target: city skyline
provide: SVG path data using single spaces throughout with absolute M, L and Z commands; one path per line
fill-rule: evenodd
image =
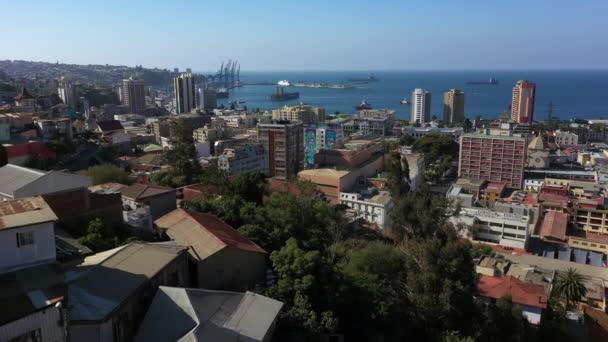
M 320 1 L 312 1 L 293 7 L 277 1 L 216 3 L 185 1 L 174 3 L 162 1 L 123 4 L 112 1 L 101 3 L 80 3 L 69 1 L 50 3 L 34 0 L 25 12 L 12 7 L 5 18 L 6 36 L 12 49 L 0 54 L 0 59 L 17 59 L 79 64 L 143 65 L 147 67 L 191 69 L 197 71 L 215 70 L 222 60 L 236 58 L 243 62 L 243 70 L 254 71 L 389 70 L 423 70 L 434 69 L 455 70 L 608 69 L 608 48 L 599 44 L 608 32 L 602 20 L 608 4 L 592 0 L 583 6 L 571 6 L 571 2 L 554 1 L 549 8 L 544 1 L 531 3 L 518 0 L 506 4 L 460 3 L 456 6 L 446 1 L 413 4 L 382 0 L 370 4 L 363 1 L 335 1 L 328 4 Z M 62 39 L 40 39 L 42 31 L 46 37 L 62 37 Z M 514 46 L 520 53 L 514 55 Z

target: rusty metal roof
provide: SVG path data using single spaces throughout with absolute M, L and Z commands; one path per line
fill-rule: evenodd
M 0 230 L 8 229 L 55 221 L 58 219 L 55 214 L 44 199 L 40 196 L 33 197 L 0 202 Z

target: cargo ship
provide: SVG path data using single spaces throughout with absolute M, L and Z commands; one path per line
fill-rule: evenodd
M 370 76 L 363 78 L 352 78 L 348 79 L 348 82 L 357 83 L 363 83 L 376 82 L 380 80 L 373 75 L 370 75 Z
M 489 80 L 483 81 L 469 81 L 465 83 L 468 85 L 496 85 L 498 84 L 498 80 L 494 78 L 490 78 Z
M 282 88 L 277 87 L 277 92 L 271 95 L 271 100 L 274 101 L 286 101 L 296 99 L 300 98 L 299 97 L 299 92 L 287 92 Z
M 360 104 L 355 107 L 356 110 L 365 110 L 372 109 L 371 104 L 369 103 L 365 100 L 363 100 Z
M 223 98 L 228 98 L 229 96 L 229 90 L 226 88 L 219 88 L 216 93 L 216 98 L 220 99 Z

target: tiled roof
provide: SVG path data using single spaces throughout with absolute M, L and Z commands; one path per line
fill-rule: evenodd
M 513 303 L 523 305 L 539 308 L 543 309 L 547 307 L 547 299 L 544 287 L 541 285 L 531 284 L 523 282 L 511 276 L 501 277 L 495 277 L 483 275 L 480 275 L 478 286 L 479 290 L 481 296 L 494 299 L 499 299 L 510 295 Z
M 253 242 L 239 234 L 236 230 L 226 223 L 215 216 L 210 214 L 196 212 L 180 208 L 173 211 L 156 220 L 155 223 L 160 229 L 167 229 L 167 234 L 178 243 L 182 244 L 191 245 L 199 257 L 203 259 L 225 248 L 233 248 L 256 253 L 265 253 L 267 252 Z M 213 239 L 208 239 L 209 235 Z
M 550 211 L 545 214 L 545 215 L 540 231 L 540 236 L 543 238 L 558 239 L 556 240 L 566 241 L 566 234 L 568 219 L 568 214 L 562 212 Z
M 134 200 L 142 200 L 151 197 L 172 192 L 175 192 L 175 190 L 171 188 L 161 187 L 160 186 L 148 185 L 136 183 L 130 186 L 125 187 L 118 189 L 124 197 L 130 198 Z

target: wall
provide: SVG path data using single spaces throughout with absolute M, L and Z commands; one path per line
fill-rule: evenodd
M 64 341 L 65 337 L 64 326 L 58 323 L 62 322 L 66 323 L 62 319 L 63 314 L 62 309 L 53 306 L 37 312 L 30 315 L 4 325 L 0 327 L 0 341 L 6 341 L 22 335 L 33 330 L 40 329 L 42 341 Z
M 45 223 L 12 229 L 0 230 L 0 272 L 5 272 L 12 269 L 21 268 L 25 265 L 55 261 L 56 255 L 54 233 L 54 222 Z M 34 231 L 34 244 L 32 245 L 17 247 L 17 241 L 16 234 L 22 232 L 27 232 Z
M 112 330 L 112 326 L 110 321 L 97 324 L 82 324 L 74 323 L 70 322 L 69 329 L 70 341 L 83 341 L 92 342 L 113 341 Z
M 264 279 L 266 271 L 265 261 L 266 257 L 265 253 L 248 252 L 233 248 L 225 248 L 220 251 L 199 262 L 198 265 L 198 284 L 200 288 L 223 290 L 244 291 L 253 287 L 256 283 Z
M 153 220 L 155 220 L 172 211 L 177 208 L 176 203 L 176 193 L 177 192 L 173 191 L 168 193 L 152 197 L 153 198 L 146 199 L 142 202 L 150 206 L 150 208 Z

